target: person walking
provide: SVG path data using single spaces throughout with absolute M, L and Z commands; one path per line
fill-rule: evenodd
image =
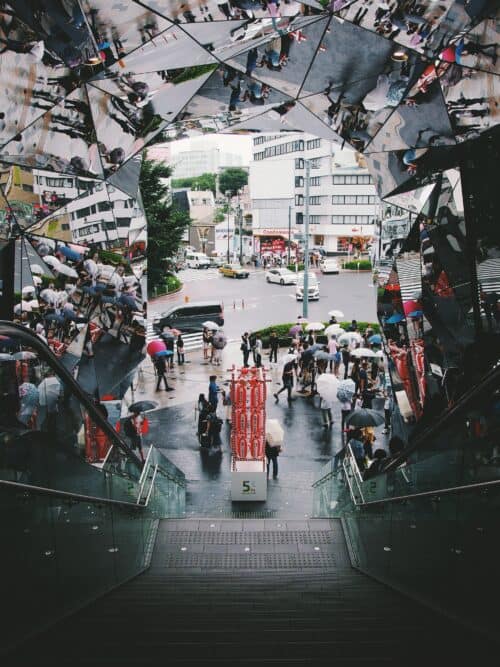
M 222 420 L 216 415 L 216 409 L 211 404 L 207 418 L 207 425 L 205 435 L 208 440 L 208 445 L 210 449 L 216 450 L 220 450 L 222 443 L 221 438 Z
M 209 332 L 207 328 L 204 328 L 202 334 L 203 345 L 203 349 L 204 361 L 208 361 L 209 357 L 210 341 L 210 336 Z
M 384 428 L 382 432 L 384 434 L 388 434 L 390 430 L 391 426 L 392 408 L 392 397 L 390 393 L 386 390 L 384 393 L 384 418 L 385 422 L 384 424 Z
M 277 363 L 277 357 L 279 346 L 279 340 L 276 331 L 272 331 L 270 338 L 270 363 Z
M 271 446 L 266 439 L 265 448 L 265 453 L 267 460 L 267 477 L 269 478 L 270 465 L 272 464 L 273 479 L 277 479 L 278 475 L 278 457 L 281 451 L 281 445 Z
M 322 415 L 323 428 L 331 428 L 332 424 L 333 424 L 332 409 L 331 403 L 325 399 L 326 398 L 321 397 L 320 407 Z
M 248 361 L 251 349 L 251 345 L 248 332 L 246 332 L 241 336 L 242 342 L 240 348 L 243 354 L 243 364 L 245 368 L 249 367 Z
M 142 434 L 148 433 L 149 427 L 148 422 L 144 415 L 139 413 L 132 413 L 124 420 L 123 427 L 123 431 L 130 441 L 132 450 L 138 450 L 142 462 L 144 463 L 145 459 L 142 447 Z
M 221 393 L 222 397 L 222 403 L 224 407 L 225 411 L 225 419 L 227 423 L 231 424 L 232 410 L 232 403 L 230 393 L 224 390 L 223 389 Z
M 337 364 L 336 360 L 338 355 L 340 357 L 340 355 L 338 352 L 338 345 L 336 336 L 332 335 L 328 342 L 328 350 L 330 357 L 329 366 L 330 372 L 334 372 L 334 364 L 338 369 L 338 365 L 340 362 L 340 358 Z
M 177 352 L 178 364 L 182 366 L 185 362 L 184 347 L 184 342 L 180 333 L 177 338 Z
M 174 389 L 168 385 L 167 377 L 166 376 L 167 366 L 164 355 L 159 357 L 155 357 L 153 361 L 156 373 L 157 379 L 156 391 L 160 391 L 160 387 L 162 380 L 164 383 L 164 387 L 166 391 L 171 391 Z
M 263 346 L 261 338 L 258 333 L 256 336 L 254 347 L 254 352 L 255 366 L 258 368 L 262 367 L 262 354 Z
M 274 393 L 274 397 L 277 403 L 279 400 L 279 394 L 286 390 L 287 392 L 287 399 L 289 403 L 292 401 L 292 392 L 294 381 L 294 376 L 297 372 L 297 365 L 295 360 L 290 360 L 283 366 L 282 381 L 283 385 L 278 392 Z
M 343 362 L 344 368 L 344 380 L 348 378 L 349 374 L 349 370 L 350 352 L 348 346 L 349 345 L 344 345 L 341 350 L 342 364 Z
M 341 429 L 343 433 L 345 430 L 346 420 L 348 416 L 352 411 L 352 405 L 351 401 L 342 401 L 340 402 L 341 412 Z
M 215 411 L 217 410 L 218 400 L 218 394 L 220 391 L 220 389 L 216 382 L 216 376 L 212 374 L 209 378 L 208 397 L 208 401 Z

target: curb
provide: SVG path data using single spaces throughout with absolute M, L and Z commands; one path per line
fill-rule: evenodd
M 155 297 L 148 295 L 148 300 L 149 302 L 153 303 L 158 300 L 172 296 L 173 296 L 181 292 L 184 288 L 184 282 L 180 287 L 172 291 L 170 291 L 162 295 L 159 295 Z

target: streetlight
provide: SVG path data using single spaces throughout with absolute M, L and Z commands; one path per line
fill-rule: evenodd
M 309 297 L 308 293 L 309 281 L 309 198 L 310 164 L 310 160 L 304 160 L 305 168 L 305 179 L 304 202 L 304 232 L 305 236 L 304 243 L 304 270 L 303 293 L 303 316 L 305 320 L 308 316 L 308 303 Z
M 225 194 L 226 194 L 227 202 L 227 262 L 229 265 L 230 261 L 230 201 L 231 191 L 227 190 Z
M 242 225 L 243 217 L 241 208 L 240 203 L 240 195 L 243 191 L 239 190 L 237 192 L 237 213 L 239 225 L 239 262 L 242 267 L 243 263 L 243 252 L 242 231 Z

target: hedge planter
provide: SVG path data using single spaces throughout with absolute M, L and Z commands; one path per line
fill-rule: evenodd
M 264 349 L 268 349 L 270 344 L 270 336 L 272 331 L 276 332 L 279 342 L 279 347 L 290 347 L 293 338 L 289 333 L 290 329 L 297 323 L 285 323 L 268 327 L 252 332 L 251 336 L 260 335 Z M 380 333 L 380 327 L 378 323 L 362 322 L 358 322 L 358 329 L 362 334 L 369 327 L 373 328 L 374 333 Z M 328 338 L 324 333 L 319 333 L 316 337 L 316 341 L 320 344 L 327 344 Z M 339 324 L 345 331 L 349 327 L 350 322 L 340 322 Z M 324 321 L 325 329 L 329 323 Z

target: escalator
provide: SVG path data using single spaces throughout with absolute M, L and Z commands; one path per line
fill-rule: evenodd
M 160 518 L 182 516 L 185 506 L 185 475 L 154 447 L 150 448 L 143 463 L 115 429 L 104 404 L 86 393 L 40 338 L 24 326 L 2 321 L 0 327 L 0 479 L 2 537 L 1 570 L 4 576 L 4 599 L 8 601 L 8 613 L 0 629 L 0 650 L 11 648 L 27 637 L 141 572 L 148 566 Z
M 500 367 L 484 376 L 482 382 L 465 393 L 460 400 L 439 419 L 415 436 L 406 449 L 389 462 L 382 473 L 373 477 L 367 477 L 348 446 L 343 461 L 333 460 L 326 465 L 314 486 L 314 516 L 341 518 L 353 565 L 363 572 L 429 606 L 494 639 L 498 638 L 497 601 L 500 589 L 494 574 L 500 548 L 498 517 L 500 505 Z

